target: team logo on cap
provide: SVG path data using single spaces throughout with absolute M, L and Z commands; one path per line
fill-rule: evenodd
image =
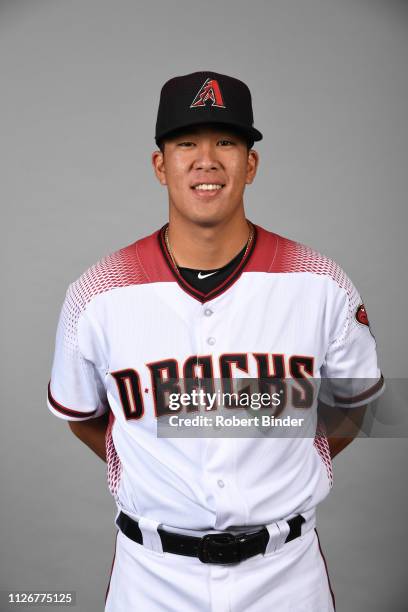
M 214 79 L 207 78 L 196 95 L 190 107 L 190 108 L 205 107 L 208 100 L 212 101 L 211 102 L 211 106 L 213 106 L 221 108 L 225 108 L 223 99 L 218 81 Z
M 360 324 L 364 325 L 369 326 L 368 316 L 365 308 L 364 304 L 360 304 L 362 305 L 359 305 L 356 311 L 356 319 Z

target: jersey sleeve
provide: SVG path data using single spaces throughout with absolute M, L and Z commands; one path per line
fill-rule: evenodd
M 321 371 L 322 383 L 320 394 L 320 398 L 325 404 L 347 408 L 359 407 L 378 397 L 385 389 L 384 381 L 378 362 L 376 342 L 370 328 L 366 311 L 360 295 L 350 280 L 344 273 L 345 282 L 342 287 L 338 287 L 333 303 L 332 324 L 332 336 Z
M 106 412 L 109 408 L 106 396 L 104 381 L 104 361 L 99 341 L 97 328 L 87 314 L 86 307 L 73 283 L 68 289 L 59 319 L 56 336 L 55 349 L 50 382 L 48 388 L 48 407 L 53 414 L 63 419 L 77 421 L 95 418 Z

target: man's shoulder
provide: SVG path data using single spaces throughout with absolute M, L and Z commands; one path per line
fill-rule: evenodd
M 89 267 L 75 280 L 68 287 L 67 296 L 80 306 L 84 307 L 96 296 L 119 288 L 150 283 L 153 280 L 146 265 L 146 259 L 153 258 L 159 251 L 158 236 L 160 229 L 153 233 L 138 239 L 134 242 L 119 249 L 103 257 Z
M 315 249 L 298 241 L 278 234 L 257 225 L 257 231 L 258 247 L 257 260 L 254 261 L 254 265 L 266 272 L 275 273 L 284 273 L 291 274 L 306 273 L 333 280 L 336 284 L 347 292 L 351 290 L 351 281 L 341 266 L 336 261 Z

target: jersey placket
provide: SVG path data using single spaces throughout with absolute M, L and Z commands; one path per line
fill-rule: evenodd
M 218 435 L 225 436 L 233 436 L 231 429 L 221 429 L 213 424 L 215 437 L 205 439 L 202 463 L 203 478 L 215 503 L 215 516 L 214 529 L 224 530 L 230 523 L 229 519 L 233 508 L 233 525 L 246 524 L 246 512 L 243 506 L 243 498 L 239 493 L 236 476 L 236 448 L 235 439 L 227 437 L 218 437 Z M 215 299 L 202 305 L 199 325 L 197 325 L 198 335 L 198 355 L 211 354 L 213 360 L 215 383 L 214 392 L 220 389 L 218 364 L 220 356 L 227 348 L 222 336 L 222 320 L 218 313 L 225 310 L 225 304 L 219 303 L 231 300 L 230 291 Z M 220 410 L 214 409 L 207 413 L 215 419 Z

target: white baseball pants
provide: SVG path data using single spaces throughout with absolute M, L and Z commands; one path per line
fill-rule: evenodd
M 199 559 L 158 551 L 158 540 L 153 541 L 150 548 L 133 542 L 118 530 L 114 560 L 106 599 L 105 612 L 302 612 L 334 612 L 334 605 L 325 562 L 321 552 L 316 531 L 312 530 L 266 555 L 258 555 L 235 565 L 219 565 L 203 564 Z

